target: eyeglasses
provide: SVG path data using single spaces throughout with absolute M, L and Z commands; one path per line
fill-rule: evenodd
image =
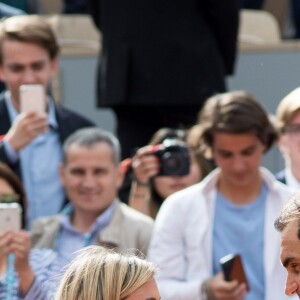
M 0 194 L 0 203 L 8 203 L 19 202 L 20 200 L 20 195 L 16 194 Z
M 293 137 L 300 138 L 300 124 L 292 124 L 287 126 L 282 129 L 282 133 L 287 134 L 288 134 Z

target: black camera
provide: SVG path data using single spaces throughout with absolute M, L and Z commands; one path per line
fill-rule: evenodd
M 158 148 L 154 151 L 154 155 L 160 159 L 160 170 L 157 176 L 183 176 L 189 174 L 190 166 L 190 159 L 189 150 L 187 146 L 182 142 L 175 139 L 165 139 L 162 144 L 155 146 Z

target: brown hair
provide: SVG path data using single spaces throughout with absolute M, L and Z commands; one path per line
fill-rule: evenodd
M 3 63 L 3 44 L 6 40 L 23 42 L 36 44 L 44 49 L 48 52 L 50 59 L 54 59 L 58 55 L 59 51 L 59 47 L 58 42 L 54 33 L 49 23 L 43 18 L 39 16 L 35 15 L 19 15 L 5 19 L 0 22 L 0 65 L 4 64 Z
M 191 130 L 188 139 L 188 143 L 190 144 L 207 158 L 212 158 L 212 150 L 214 134 L 216 132 L 220 132 L 236 134 L 251 133 L 255 135 L 266 147 L 266 152 L 271 147 L 278 138 L 278 134 L 267 113 L 261 104 L 250 94 L 244 91 L 236 91 L 216 95 L 208 99 L 199 114 L 199 118 L 198 125 L 195 125 Z

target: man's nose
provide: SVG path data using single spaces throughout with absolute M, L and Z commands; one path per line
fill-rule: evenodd
M 232 165 L 234 169 L 234 170 L 239 171 L 237 170 L 242 170 L 244 167 L 244 160 L 240 157 L 235 157 L 233 161 Z
M 298 291 L 299 287 L 299 285 L 297 281 L 293 279 L 294 278 L 289 275 L 288 276 L 286 281 L 285 294 L 289 296 L 290 296 L 294 294 L 294 293 Z
M 95 180 L 94 176 L 90 174 L 86 174 L 85 178 L 84 176 L 83 185 L 86 187 L 93 187 L 95 184 Z
M 25 70 L 23 76 L 23 84 L 29 84 L 36 83 L 36 79 L 35 72 L 31 69 L 29 68 Z

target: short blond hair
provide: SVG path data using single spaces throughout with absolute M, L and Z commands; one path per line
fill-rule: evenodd
M 276 115 L 278 123 L 278 127 L 281 133 L 282 132 L 283 132 L 285 127 L 289 124 L 297 112 L 300 111 L 300 87 L 298 87 L 291 92 L 282 99 L 277 108 Z
M 75 259 L 71 262 L 62 278 L 59 288 L 56 295 L 55 300 L 112 300 L 123 299 L 132 293 L 145 283 L 153 279 L 155 272 L 155 268 L 153 264 L 132 253 L 121 254 L 104 248 L 99 246 L 90 246 L 81 250 Z
M 59 45 L 57 39 L 53 30 L 49 22 L 46 21 L 43 17 L 35 15 L 19 15 L 5 19 L 0 22 L 0 65 L 4 64 L 3 63 L 3 43 L 8 40 L 12 41 L 16 41 L 35 44 L 41 47 L 47 51 L 51 60 L 57 57 L 59 52 Z

